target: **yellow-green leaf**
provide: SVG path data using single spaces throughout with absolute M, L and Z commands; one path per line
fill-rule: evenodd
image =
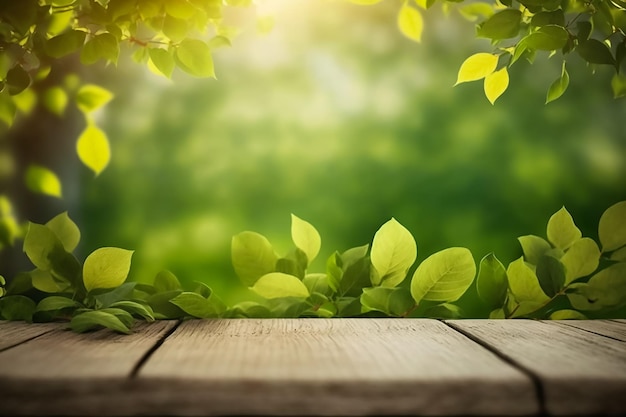
M 111 247 L 106 247 L 95 250 L 86 259 L 83 268 L 83 279 L 85 287 L 88 291 L 99 288 L 105 289 L 119 287 L 126 279 L 130 269 L 133 251 Z
M 42 102 L 45 107 L 52 113 L 58 116 L 63 116 L 68 103 L 68 97 L 66 92 L 60 87 L 52 87 L 43 92 Z
M 560 260 L 565 267 L 566 271 L 565 285 L 579 278 L 589 275 L 595 271 L 598 267 L 601 254 L 598 246 L 595 241 L 589 238 L 582 238 L 573 243 L 568 250 Z
M 210 49 L 206 43 L 196 39 L 184 39 L 180 44 L 176 52 L 176 58 L 182 70 L 196 77 L 215 77 L 213 62 Z
M 511 263 L 506 271 L 510 289 L 518 303 L 528 302 L 529 303 L 542 303 L 549 300 L 548 296 L 543 291 L 535 274 L 524 262 L 523 258 L 519 258 L 519 259 Z
M 471 56 L 464 61 L 461 66 L 458 73 L 456 84 L 457 85 L 461 83 L 479 80 L 484 78 L 495 71 L 498 61 L 498 56 L 493 54 L 485 53 L 478 53 Z
M 319 252 L 321 245 L 321 238 L 317 230 L 310 223 L 303 220 L 292 214 L 291 217 L 291 233 L 294 244 L 306 254 L 309 265 Z
M 265 275 L 258 279 L 255 284 L 250 288 L 255 292 L 266 299 L 289 297 L 306 298 L 310 295 L 308 290 L 304 283 L 295 276 L 278 272 L 273 272 Z
M 415 240 L 409 231 L 396 220 L 392 218 L 381 227 L 374 236 L 371 253 L 371 263 L 374 268 L 371 275 L 371 281 L 374 286 L 382 285 L 388 287 L 394 287 L 403 281 L 406 277 L 407 271 L 415 261 L 417 254 L 417 248 Z
M 490 74 L 485 77 L 484 84 L 484 91 L 486 96 L 492 105 L 493 105 L 498 98 L 505 92 L 508 87 L 509 83 L 509 75 L 506 67 L 503 68 Z
M 546 99 L 546 104 L 547 104 L 561 97 L 567 89 L 569 85 L 569 75 L 565 67 L 565 61 L 562 67 L 562 72 L 559 78 L 553 82 L 548 91 Z
M 618 249 L 626 244 L 626 200 L 615 204 L 606 210 L 601 217 L 599 224 L 599 236 L 603 252 L 608 252 Z
M 566 249 L 576 241 L 582 237 L 582 233 L 575 225 L 572 217 L 565 207 L 562 207 L 559 211 L 552 215 L 547 226 L 547 236 L 549 241 L 556 247 L 562 249 Z
M 69 217 L 67 212 L 63 212 L 46 223 L 46 226 L 55 233 L 63 245 L 65 250 L 71 253 L 77 246 L 80 240 L 80 231 L 78 227 Z
M 36 165 L 30 165 L 26 171 L 25 180 L 27 186 L 31 191 L 56 197 L 62 197 L 62 187 L 60 182 L 55 173 L 44 167 Z
M 90 124 L 83 132 L 79 138 L 77 144 L 77 152 L 81 161 L 97 175 L 98 175 L 105 169 L 109 162 L 110 158 L 110 148 L 108 139 L 105 133 L 100 129 L 94 125 Z
M 86 84 L 80 88 L 77 94 L 76 100 L 78 108 L 85 113 L 90 113 L 100 108 L 108 103 L 113 98 L 113 94 L 109 91 L 99 86 L 91 84 Z
M 397 21 L 398 26 L 402 34 L 408 38 L 420 43 L 423 30 L 423 18 L 420 12 L 415 8 L 411 7 L 407 4 L 404 4 L 400 10 Z

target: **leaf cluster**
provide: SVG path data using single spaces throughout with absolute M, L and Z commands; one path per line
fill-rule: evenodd
M 237 276 L 257 297 L 228 306 L 204 283 L 197 281 L 190 290 L 184 289 L 175 275 L 168 271 L 161 271 L 151 284 L 126 282 L 133 252 L 117 248 L 100 248 L 91 253 L 81 264 L 72 253 L 81 239 L 78 228 L 65 212 L 43 225 L 30 223 L 24 241 L 24 251 L 36 268 L 15 277 L 5 290 L 4 279 L 0 279 L 0 317 L 9 320 L 45 321 L 63 319 L 70 320 L 70 328 L 79 332 L 104 327 L 128 334 L 135 317 L 147 320 L 164 319 L 231 317 L 415 317 L 468 318 L 458 302 L 473 287 L 490 318 L 532 318 L 573 319 L 617 316 L 626 304 L 626 201 L 611 206 L 601 217 L 598 231 L 601 247 L 592 238 L 584 237 L 565 207 L 552 215 L 547 224 L 547 239 L 532 235 L 519 237 L 524 256 L 504 266 L 492 252 L 481 259 L 478 270 L 472 254 L 467 248 L 453 247 L 432 254 L 416 265 L 417 246 L 411 233 L 392 217 L 375 234 L 371 243 L 333 253 L 327 258 L 324 272 L 310 272 L 309 267 L 320 252 L 322 242 L 318 231 L 308 222 L 294 215 L 291 219 L 291 235 L 294 246 L 287 254 L 280 256 L 265 237 L 255 232 L 242 232 L 232 238 L 232 261 Z

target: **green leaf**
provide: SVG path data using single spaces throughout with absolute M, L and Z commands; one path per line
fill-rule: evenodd
M 30 76 L 26 70 L 20 65 L 17 65 L 8 71 L 5 79 L 6 87 L 9 94 L 13 96 L 19 94 L 30 86 L 31 82 Z
M 172 17 L 168 15 L 166 15 L 163 22 L 162 30 L 164 34 L 174 42 L 179 42 L 183 40 L 187 34 L 189 28 L 187 20 L 177 19 Z
M 270 310 L 265 306 L 255 302 L 244 301 L 233 306 L 232 311 L 233 317 L 256 318 L 271 318 L 272 314 Z
M 560 49 L 564 47 L 569 37 L 568 31 L 561 26 L 555 25 L 547 25 L 540 28 L 526 37 L 525 40 L 526 46 L 534 50 L 543 50 L 550 51 Z
M 37 165 L 30 165 L 27 169 L 25 177 L 26 186 L 33 192 L 60 198 L 62 197 L 62 186 L 56 174 L 44 167 Z
M 494 10 L 491 4 L 483 2 L 474 2 L 458 8 L 459 12 L 467 19 L 471 21 L 475 21 L 480 17 L 488 19 L 490 17 L 494 15 Z
M 600 219 L 598 233 L 599 231 L 599 238 L 602 245 L 602 252 L 609 252 L 618 249 L 626 244 L 626 200 L 615 204 L 608 208 L 602 215 Z
M 56 235 L 63 245 L 64 249 L 68 252 L 73 252 L 80 240 L 80 231 L 78 227 L 69 217 L 67 212 L 63 212 L 46 223 L 46 226 Z
M 269 299 L 287 297 L 306 298 L 310 295 L 307 288 L 297 277 L 278 272 L 267 274 L 258 279 L 251 289 L 262 297 Z
M 32 263 L 38 268 L 45 271 L 50 271 L 53 265 L 52 260 L 56 252 L 63 251 L 63 245 L 52 230 L 45 226 L 33 223 L 29 223 L 28 229 L 24 239 L 23 249 L 26 254 Z
M 551 250 L 551 245 L 547 241 L 540 237 L 533 235 L 526 235 L 518 238 L 523 251 L 526 262 L 536 265 L 541 257 L 549 251 Z
M 70 298 L 62 296 L 51 296 L 43 299 L 39 302 L 37 306 L 35 311 L 38 312 L 44 311 L 49 312 L 59 311 L 60 310 L 80 307 L 80 304 L 74 300 Z
M 558 211 L 552 215 L 548 222 L 547 229 L 547 236 L 549 241 L 556 247 L 562 249 L 566 249 L 576 241 L 582 237 L 582 233 L 576 226 L 572 217 L 565 207 L 563 207 Z
M 77 93 L 76 100 L 77 105 L 80 110 L 85 113 L 90 113 L 104 106 L 113 98 L 113 94 L 109 91 L 99 86 L 91 84 L 86 84 L 81 87 Z
M 129 328 L 115 315 L 108 312 L 99 310 L 100 311 L 88 311 L 80 314 L 73 317 L 70 323 L 70 326 L 72 330 L 78 333 L 82 333 L 102 327 L 108 328 L 117 332 L 125 334 L 129 334 L 130 332 Z
M 604 307 L 609 307 L 618 306 L 626 303 L 626 263 L 620 262 L 608 267 L 592 276 L 588 282 L 588 286 L 591 291 L 599 295 L 597 302 Z
M 33 288 L 32 280 L 30 273 L 26 273 L 22 272 L 17 274 L 11 281 L 8 285 L 6 289 L 6 295 L 18 295 L 23 294 L 27 292 Z
M 406 1 L 398 13 L 397 24 L 400 31 L 405 37 L 417 42 L 421 42 L 421 40 L 423 29 L 423 18 L 420 12 L 415 8 L 409 6 Z
M 486 96 L 492 105 L 494 105 L 496 100 L 505 92 L 509 85 L 509 75 L 506 67 L 503 68 L 490 74 L 485 77 L 484 82 L 484 91 Z
M 186 0 L 169 0 L 164 3 L 166 13 L 171 16 L 178 19 L 187 19 L 191 18 L 194 14 L 198 12 L 196 8 Z
M 137 282 L 126 282 L 112 290 L 97 294 L 94 297 L 96 301 L 96 306 L 99 308 L 107 308 L 118 302 L 131 298 L 133 294 L 134 290 L 137 285 Z
M 185 317 L 186 313 L 177 306 L 171 303 L 169 301 L 183 292 L 178 290 L 176 291 L 172 291 L 154 294 L 148 297 L 147 302 L 153 310 L 156 318 L 173 319 Z
M 98 176 L 107 166 L 111 157 L 110 145 L 107 136 L 103 131 L 93 124 L 89 124 L 80 136 L 77 142 L 77 153 L 83 164 L 89 168 Z
M 294 244 L 305 253 L 309 264 L 313 261 L 318 254 L 321 247 L 321 238 L 317 230 L 310 223 L 303 220 L 292 214 L 291 217 L 291 234 Z
M 85 43 L 81 52 L 81 62 L 85 65 L 93 64 L 101 59 L 110 61 L 114 63 L 117 63 L 120 50 L 118 40 L 111 33 L 104 33 L 97 35 Z
M 457 319 L 467 317 L 463 312 L 460 307 L 453 304 L 446 303 L 442 303 L 429 308 L 424 312 L 425 316 L 429 318 L 440 319 Z
M 347 267 L 345 269 L 340 282 L 338 291 L 341 296 L 345 295 L 357 297 L 361 295 L 361 289 L 370 285 L 371 285 L 371 263 L 369 257 L 363 257 L 356 260 Z
M 331 296 L 336 290 L 330 286 L 328 277 L 326 274 L 316 273 L 314 274 L 307 274 L 302 281 L 307 288 L 310 294 L 317 293 L 322 294 L 326 296 Z
M 592 64 L 600 64 L 615 65 L 615 60 L 610 49 L 606 44 L 595 39 L 588 39 L 587 41 L 580 43 L 576 49 L 579 54 L 583 59 Z
M 495 14 L 478 26 L 477 32 L 477 36 L 497 40 L 516 37 L 519 33 L 522 16 L 521 10 L 510 9 L 506 9 Z
M 457 80 L 455 85 L 462 83 L 483 79 L 488 75 L 494 72 L 497 66 L 499 57 L 497 55 L 486 53 L 478 53 L 471 56 L 464 61 L 461 66 L 458 73 Z
M 155 278 L 154 283 L 154 289 L 158 292 L 167 292 L 172 291 L 181 290 L 181 285 L 177 277 L 171 272 L 167 270 L 163 270 L 158 273 Z
M 59 87 L 50 87 L 43 92 L 42 99 L 42 103 L 46 108 L 50 112 L 60 117 L 64 115 L 68 102 L 68 98 L 67 94 L 63 88 Z
M 565 26 L 565 18 L 563 10 L 560 9 L 552 11 L 544 11 L 537 13 L 532 17 L 530 22 L 532 26 L 539 27 L 549 25 Z
M 285 273 L 289 275 L 293 275 L 301 279 L 305 278 L 304 277 L 308 262 L 306 254 L 298 248 L 294 248 L 296 249 L 289 253 L 286 257 L 278 259 L 276 263 L 275 272 L 280 272 Z
M 465 248 L 454 247 L 443 250 L 430 256 L 419 265 L 413 276 L 411 284 L 411 293 L 415 301 L 419 304 L 422 300 L 429 301 L 450 302 L 458 300 L 470 286 L 474 279 L 476 272 L 476 267 L 471 252 Z
M 276 264 L 278 259 L 269 241 L 262 235 L 252 232 L 244 232 L 237 235 L 232 238 L 231 252 L 232 262 L 236 273 L 245 286 L 252 286 L 262 276 L 275 271 Z
M 164 49 L 156 48 L 152 48 L 148 50 L 150 60 L 159 72 L 167 78 L 171 78 L 173 72 L 175 67 L 175 63 L 173 55 L 169 52 Z
M 180 44 L 176 52 L 176 57 L 179 62 L 181 69 L 191 75 L 198 77 L 215 77 L 214 67 L 210 49 L 207 44 L 202 41 L 195 39 L 184 39 Z
M 479 271 L 476 282 L 477 292 L 479 297 L 491 309 L 501 307 L 504 303 L 506 298 L 508 287 L 508 282 L 505 268 L 492 252 L 483 258 L 480 263 Z
M 329 286 L 333 291 L 337 291 L 343 276 L 343 270 L 339 265 L 341 261 L 340 253 L 334 252 L 328 259 L 326 265 L 326 272 Z
M 549 318 L 552 320 L 585 320 L 589 319 L 584 315 L 576 310 L 565 309 L 563 310 L 559 310 L 552 313 Z
M 611 81 L 611 85 L 613 92 L 614 98 L 620 98 L 626 96 L 626 76 L 618 74 L 614 74 Z
M 199 318 L 203 318 L 218 317 L 219 315 L 218 311 L 210 300 L 194 292 L 184 292 L 169 301 L 191 316 Z
M 547 104 L 561 97 L 567 89 L 569 85 L 569 75 L 565 67 L 565 60 L 562 66 L 562 72 L 559 78 L 552 83 L 548 91 L 546 99 L 546 104 Z
M 134 324 L 134 319 L 131 314 L 124 310 L 119 308 L 115 308 L 109 307 L 110 308 L 105 308 L 98 310 L 104 312 L 112 314 L 118 318 L 126 327 L 130 328 Z
M 626 247 L 624 247 L 618 250 L 617 250 L 611 254 L 610 259 L 610 260 L 615 261 L 621 261 L 626 262 Z
M 87 32 L 76 30 L 71 30 L 51 38 L 45 43 L 45 52 L 52 58 L 58 59 L 70 54 L 78 50 L 83 46 Z
M 510 289 L 516 300 L 520 303 L 526 302 L 535 303 L 542 303 L 546 302 L 550 299 L 543 291 L 535 274 L 524 262 L 523 258 L 520 258 L 510 264 L 507 270 L 507 275 Z
M 595 271 L 598 267 L 601 254 L 596 242 L 589 238 L 583 238 L 578 240 L 573 244 L 570 247 L 560 260 L 565 267 L 566 273 L 565 284 L 568 284 L 577 279 L 589 275 Z
M 392 317 L 401 317 L 408 313 L 415 305 L 415 303 L 408 289 L 402 288 L 395 288 L 377 287 L 375 288 L 367 288 L 363 289 L 363 293 L 360 298 L 362 306 L 362 312 L 375 311 L 380 311 Z
M 577 22 L 577 38 L 579 41 L 581 43 L 587 40 L 588 40 L 593 28 L 591 22 L 587 21 L 583 21 L 581 22 Z
M 123 300 L 114 303 L 109 306 L 112 308 L 118 308 L 124 310 L 133 315 L 140 317 L 149 322 L 155 321 L 154 313 L 150 307 L 133 301 Z
M 553 297 L 562 290 L 565 282 L 565 268 L 559 260 L 551 256 L 545 255 L 539 259 L 539 261 L 536 267 L 536 275 L 540 285 L 544 293 L 551 298 Z
M 28 273 L 31 279 L 32 286 L 38 290 L 48 293 L 56 293 L 61 292 L 66 288 L 62 288 L 49 271 L 45 271 L 38 269 L 33 270 Z
M 225 36 L 217 35 L 209 40 L 208 45 L 209 46 L 211 50 L 222 47 L 229 47 L 231 46 L 231 42 L 229 38 Z
M 123 284 L 127 277 L 130 269 L 133 251 L 126 250 L 112 247 L 105 247 L 97 249 L 89 255 L 85 261 L 83 268 L 83 279 L 85 287 L 88 291 L 99 288 L 114 288 Z
M 395 287 L 405 279 L 408 270 L 415 261 L 417 254 L 417 247 L 414 239 L 410 232 L 396 220 L 392 218 L 381 227 L 376 233 L 373 240 L 371 254 L 371 263 L 374 268 L 371 272 L 371 282 L 375 286 Z
M 23 320 L 24 321 L 31 322 L 33 313 L 35 312 L 36 306 L 35 302 L 29 298 L 21 295 L 11 295 L 0 298 L 0 316 L 6 320 L 15 321 Z

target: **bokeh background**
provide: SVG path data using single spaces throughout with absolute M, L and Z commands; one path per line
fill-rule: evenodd
M 610 69 L 588 67 L 574 56 L 568 67 L 572 83 L 562 99 L 544 106 L 546 90 L 560 74 L 560 58 L 540 54 L 533 66 L 521 61 L 511 68 L 511 86 L 493 107 L 483 95 L 481 82 L 453 86 L 460 63 L 472 53 L 491 50 L 487 40 L 475 40 L 473 25 L 453 10 L 447 15 L 439 4 L 426 12 L 423 44 L 404 39 L 395 25 L 400 1 L 386 1 L 367 8 L 339 1 L 309 0 L 266 0 L 255 8 L 234 10 L 227 18 L 243 28 L 231 47 L 216 50 L 214 56 L 218 80 L 195 79 L 178 72 L 171 82 L 124 57 L 116 70 L 99 66 L 83 68 L 81 77 L 109 88 L 117 96 L 97 118 L 112 142 L 113 157 L 109 168 L 97 179 L 76 160 L 73 145 L 83 122 L 77 114 L 61 119 L 39 113 L 22 123 L 12 139 L 18 167 L 31 160 L 53 168 L 64 182 L 65 199 L 27 195 L 14 186 L 12 191 L 20 217 L 43 222 L 64 209 L 80 224 L 83 234 L 79 258 L 100 246 L 117 246 L 135 250 L 131 279 L 149 282 L 160 269 L 169 268 L 184 282 L 206 281 L 227 301 L 237 300 L 246 291 L 236 277 L 230 263 L 230 237 L 246 229 L 265 234 L 281 253 L 290 249 L 290 212 L 316 225 L 322 236 L 323 248 L 312 269 L 323 272 L 325 260 L 332 252 L 371 242 L 376 229 L 393 216 L 413 233 L 418 243 L 418 261 L 448 246 L 470 247 L 477 261 L 492 250 L 506 264 L 522 255 L 516 237 L 527 234 L 544 235 L 548 217 L 565 204 L 586 236 L 597 237 L 597 222 L 604 209 L 626 197 L 626 102 L 611 98 Z M 262 23 L 276 22 L 270 33 L 259 33 L 259 17 Z

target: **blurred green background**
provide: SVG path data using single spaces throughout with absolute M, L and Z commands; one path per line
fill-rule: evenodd
M 448 246 L 470 247 L 477 261 L 492 250 L 505 264 L 522 255 L 515 237 L 527 234 L 544 235 L 548 217 L 565 204 L 586 236 L 597 237 L 597 222 L 604 209 L 626 197 L 626 103 L 611 98 L 609 69 L 597 68 L 594 77 L 584 63 L 572 58 L 570 88 L 560 100 L 544 106 L 545 92 L 560 73 L 560 58 L 540 54 L 533 66 L 521 61 L 511 68 L 511 86 L 493 107 L 482 94 L 482 81 L 453 87 L 460 64 L 472 53 L 491 50 L 488 42 L 474 39 L 474 25 L 455 12 L 446 17 L 439 5 L 425 13 L 426 26 L 422 45 L 403 38 L 395 24 L 400 1 L 388 1 L 369 7 L 321 0 L 267 1 L 264 8 L 239 11 L 228 17 L 245 28 L 232 47 L 214 51 L 218 80 L 193 79 L 178 73 L 173 83 L 131 62 L 122 62 L 117 71 L 86 68 L 85 78 L 105 86 L 117 95 L 98 119 L 112 142 L 113 162 L 97 180 L 77 163 L 66 179 L 80 173 L 80 184 L 64 203 L 83 230 L 82 256 L 99 246 L 118 246 L 136 250 L 131 278 L 148 282 L 163 267 L 171 270 L 183 281 L 204 280 L 231 303 L 244 292 L 230 265 L 230 236 L 247 229 L 265 234 L 282 254 L 290 248 L 290 212 L 316 225 L 322 236 L 322 250 L 312 269 L 323 272 L 325 259 L 333 252 L 370 242 L 377 228 L 393 216 L 413 233 L 418 243 L 418 261 Z M 273 16 L 276 27 L 268 34 L 256 33 L 257 16 Z

